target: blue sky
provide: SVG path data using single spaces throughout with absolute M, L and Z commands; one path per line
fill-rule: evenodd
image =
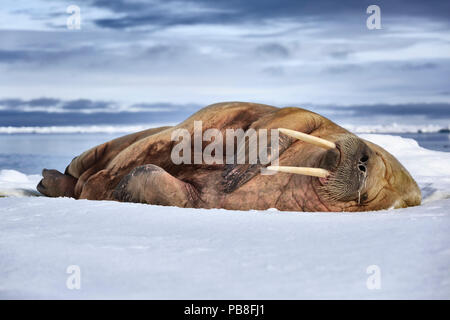
M 92 114 L 106 113 L 117 114 L 129 113 L 162 114 L 182 116 L 201 106 L 216 102 L 235 100 L 259 102 L 277 105 L 318 106 L 333 113 L 347 107 L 349 112 L 379 113 L 394 117 L 410 112 L 425 121 L 448 121 L 450 97 L 450 1 L 351 1 L 237 0 L 131 1 L 88 0 L 68 1 L 36 0 L 32 1 L 2 0 L 0 6 L 0 116 L 3 124 L 17 121 L 17 113 L 27 113 L 33 123 L 48 122 L 41 114 L 52 114 L 55 119 L 64 119 L 64 114 L 78 113 L 80 118 L 88 119 Z M 381 30 L 369 30 L 366 26 L 366 7 L 376 3 L 381 9 Z M 66 26 L 68 5 L 78 5 L 81 10 L 81 30 L 69 30 Z

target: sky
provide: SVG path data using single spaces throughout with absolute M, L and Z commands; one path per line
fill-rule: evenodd
M 352 113 L 362 117 L 374 114 L 400 118 L 406 114 L 427 122 L 450 122 L 450 1 L 373 1 L 229 0 L 185 0 L 181 1 L 165 0 L 77 0 L 64 1 L 50 0 L 2 0 L 0 4 L 0 125 L 30 125 L 67 124 L 69 116 L 82 122 L 136 120 L 135 114 L 153 116 L 163 121 L 178 119 L 205 105 L 222 101 L 250 101 L 282 106 L 298 106 L 327 111 L 327 115 Z M 369 30 L 366 25 L 368 5 L 378 4 L 381 14 L 381 29 Z M 80 7 L 80 29 L 69 29 L 66 22 L 71 16 L 66 9 L 72 5 Z

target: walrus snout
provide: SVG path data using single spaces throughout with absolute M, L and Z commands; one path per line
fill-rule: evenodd
M 318 189 L 321 197 L 337 208 L 341 207 L 345 210 L 358 211 L 397 208 L 420 205 L 421 201 L 421 193 L 417 184 L 406 169 L 390 154 L 385 150 L 374 144 L 352 135 L 346 135 L 335 142 L 337 151 L 331 149 L 325 152 L 319 166 L 330 171 L 330 176 L 325 179 L 319 179 L 321 185 Z
M 353 135 L 346 135 L 335 142 L 337 148 L 328 150 L 324 155 L 320 163 L 320 167 L 325 168 L 330 171 L 330 176 L 325 180 L 320 180 L 322 187 L 319 189 L 323 197 L 332 201 L 349 201 L 354 200 L 361 204 L 361 196 L 365 186 L 367 177 L 369 173 L 368 167 L 372 153 L 369 147 L 360 139 Z M 366 197 L 363 194 L 363 199 Z

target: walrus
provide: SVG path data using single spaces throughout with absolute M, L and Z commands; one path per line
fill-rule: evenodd
M 421 204 L 421 193 L 416 182 L 396 158 L 379 146 L 360 138 L 326 118 L 314 112 L 295 107 L 278 108 L 268 105 L 244 102 L 227 102 L 210 105 L 200 110 L 178 125 L 150 129 L 121 137 L 92 148 L 73 159 L 66 169 L 64 174 L 55 170 L 43 169 L 43 178 L 37 186 L 39 192 L 48 197 L 72 197 L 77 199 L 110 200 L 189 208 L 221 208 L 233 210 L 263 210 L 274 208 L 283 211 L 295 211 L 308 212 L 317 211 L 346 212 L 367 211 L 414 206 Z M 190 163 L 173 163 L 173 150 L 180 140 L 173 140 L 174 133 L 184 129 L 192 138 L 195 134 L 195 125 L 199 120 L 203 125 L 201 133 L 213 128 L 225 136 L 228 129 L 256 130 L 279 130 L 277 166 L 261 163 L 229 163 L 225 161 Z M 189 158 L 198 157 L 198 150 L 192 147 L 179 153 Z M 236 144 L 231 152 L 236 155 L 239 148 Z M 208 147 L 207 141 L 202 141 L 202 148 Z M 262 175 L 262 169 L 274 173 Z M 246 149 L 249 143 L 247 138 Z

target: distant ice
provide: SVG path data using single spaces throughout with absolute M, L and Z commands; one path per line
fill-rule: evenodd
M 34 133 L 41 134 L 48 134 L 61 133 L 65 134 L 72 133 L 131 133 L 140 131 L 145 130 L 149 128 L 149 124 L 135 125 L 86 125 L 64 126 L 23 126 L 19 127 L 9 126 L 0 126 L 0 134 Z M 169 126 L 174 124 L 172 123 L 152 123 L 150 127 L 155 127 Z
M 157 127 L 175 125 L 175 123 L 152 123 L 151 125 L 147 123 L 148 124 L 124 125 L 84 125 L 62 126 L 22 126 L 18 127 L 14 126 L 0 126 L 0 134 L 36 133 L 37 134 L 50 134 L 61 133 L 65 134 L 72 133 L 131 133 L 147 129 L 150 127 Z M 382 125 L 377 124 L 359 125 L 361 124 L 343 124 L 342 126 L 351 131 L 357 133 L 415 133 L 419 132 L 426 133 L 430 133 L 450 130 L 450 124 L 446 126 L 435 124 L 428 125 L 414 124 L 406 124 L 394 123 Z
M 431 124 L 432 125 L 404 124 L 393 123 L 391 124 L 382 124 L 384 125 L 376 124 L 367 125 L 345 124 L 341 126 L 352 132 L 357 133 L 419 133 L 417 132 L 426 133 L 433 133 L 442 131 L 446 131 L 446 132 L 450 130 L 450 126 L 435 125 Z
M 24 197 L 18 190 L 32 191 L 40 176 L 28 176 L 13 170 L 0 170 L 0 194 L 8 196 L 0 199 L 0 298 L 47 298 L 70 299 L 95 298 L 204 299 L 297 299 L 301 298 L 412 299 L 450 298 L 450 153 L 421 149 L 414 140 L 396 136 L 365 134 L 361 137 L 379 144 L 395 155 L 411 173 L 419 184 L 425 199 L 423 206 L 404 209 L 361 213 L 304 213 L 269 211 L 239 211 L 187 209 L 138 204 L 37 197 Z M 69 275 L 65 272 L 70 265 L 79 266 L 81 273 L 81 290 L 69 290 L 66 285 Z M 371 265 L 380 271 L 380 289 L 368 289 L 367 283 L 374 275 L 366 272 Z

